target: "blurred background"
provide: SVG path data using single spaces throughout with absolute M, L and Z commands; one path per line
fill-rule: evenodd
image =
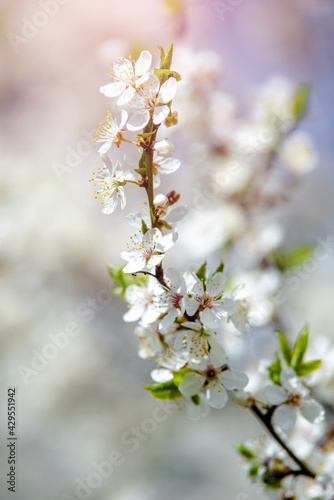
M 328 238 L 333 232 L 333 123 L 334 61 L 332 57 L 334 6 L 330 0 L 228 0 L 224 1 L 194 0 L 89 1 L 85 0 L 1 0 L 0 107 L 1 141 L 0 228 L 1 430 L 1 498 L 14 498 L 5 485 L 6 460 L 6 388 L 17 387 L 18 462 L 16 498 L 28 500 L 64 500 L 86 498 L 93 500 L 197 500 L 216 498 L 243 500 L 264 498 L 258 490 L 249 484 L 232 444 L 264 432 L 248 413 L 230 404 L 224 411 L 213 411 L 199 422 L 189 421 L 180 410 L 160 410 L 161 423 L 153 419 L 158 404 L 141 387 L 149 384 L 151 365 L 138 358 L 133 326 L 121 320 L 127 306 L 121 299 L 111 296 L 107 265 L 123 266 L 120 254 L 133 231 L 123 215 L 138 208 L 137 190 L 131 192 L 125 212 L 103 215 L 88 182 L 99 163 L 97 148 L 91 141 L 110 104 L 99 92 L 116 57 L 150 50 L 158 62 L 158 44 L 167 47 L 173 40 L 176 53 L 181 46 L 195 56 L 209 50 L 217 67 L 216 85 L 233 95 L 241 111 L 249 109 L 256 88 L 273 75 L 283 75 L 293 81 L 307 83 L 312 89 L 309 111 L 301 127 L 311 135 L 317 150 L 318 167 L 303 178 L 292 200 L 270 215 L 284 227 L 286 244 Z M 292 333 L 308 319 L 312 334 L 332 337 L 332 317 L 334 265 L 331 252 L 328 259 L 318 264 L 297 292 L 289 294 L 294 313 L 285 320 Z M 187 159 L 189 150 L 196 153 L 199 142 L 195 132 L 176 142 L 175 156 L 184 161 L 176 175 L 164 179 L 163 189 L 181 192 L 183 201 L 191 207 L 205 161 L 194 166 Z M 181 240 L 171 251 L 167 262 L 180 268 L 211 255 L 215 263 L 215 243 L 202 249 Z M 116 450 L 115 466 L 100 482 L 92 473 Z M 254 357 L 261 352 L 256 332 L 243 340 Z M 192 217 L 182 223 L 185 231 L 193 231 Z M 145 430 L 130 442 L 138 426 Z M 202 80 L 201 68 L 192 78 Z M 120 158 L 120 152 L 114 148 L 111 153 Z

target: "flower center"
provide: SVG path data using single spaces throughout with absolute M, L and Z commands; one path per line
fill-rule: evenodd
M 205 291 L 204 295 L 199 298 L 199 303 L 200 305 L 203 309 L 209 307 L 207 308 L 211 308 L 213 304 L 213 297 L 211 296 L 206 292 Z
M 170 297 L 170 304 L 174 307 L 180 306 L 179 305 L 179 304 L 183 296 L 175 292 L 173 292 Z
M 216 378 L 217 376 L 217 371 L 214 367 L 210 366 L 206 368 L 205 375 L 207 381 L 210 381 Z
M 294 393 L 290 393 L 288 397 L 288 400 L 291 405 L 295 407 L 296 407 L 300 406 L 301 400 L 302 399 L 300 394 Z

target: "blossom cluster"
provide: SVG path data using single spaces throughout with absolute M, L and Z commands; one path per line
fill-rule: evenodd
M 116 292 L 125 299 L 129 308 L 123 317 L 125 322 L 137 324 L 134 330 L 139 340 L 139 356 L 157 364 L 151 373 L 153 384 L 145 387 L 157 399 L 173 399 L 185 408 L 189 418 L 195 419 L 207 415 L 210 408 L 221 409 L 227 404 L 230 392 L 238 404 L 252 410 L 279 444 L 241 445 L 239 450 L 249 463 L 249 478 L 264 484 L 271 496 L 278 499 L 297 499 L 305 481 L 311 482 L 315 492 L 322 488 L 322 496 L 304 496 L 310 499 L 331 499 L 332 483 L 327 477 L 328 453 L 315 441 L 313 449 L 323 455 L 313 472 L 308 462 L 303 463 L 284 443 L 287 433 L 296 431 L 296 423 L 301 417 L 314 426 L 322 425 L 325 415 L 324 407 L 313 397 L 311 379 L 322 364 L 320 360 L 304 361 L 308 339 L 308 326 L 303 329 L 292 348 L 283 333 L 279 332 L 280 351 L 273 362 L 267 365 L 260 384 L 260 391 L 246 392 L 249 378 L 245 372 L 234 368 L 229 360 L 226 333 L 232 327 L 234 332 L 246 333 L 250 328 L 259 299 L 254 285 L 253 296 L 245 297 L 242 284 L 234 287 L 228 282 L 222 259 L 216 270 L 210 272 L 206 261 L 198 267 L 180 271 L 173 267 L 163 267 L 166 254 L 178 241 L 177 223 L 188 213 L 188 207 L 179 204 L 180 195 L 174 190 L 156 194 L 154 190 L 160 186 L 160 174 L 173 174 L 182 163 L 171 156 L 175 149 L 169 132 L 178 121 L 178 113 L 173 110 L 181 75 L 171 69 L 173 49 L 172 44 L 166 51 L 160 47 L 160 66 L 152 70 L 152 55 L 147 51 L 142 51 L 136 61 L 130 58 L 117 58 L 110 73 L 112 81 L 101 87 L 100 92 L 111 100 L 112 110 L 98 129 L 96 142 L 102 143 L 99 152 L 103 166 L 99 167 L 90 181 L 95 185 L 95 197 L 100 198 L 103 214 L 112 214 L 118 207 L 125 208 L 127 185 L 132 184 L 146 192 L 148 209 L 126 215 L 126 220 L 137 229 L 121 256 L 125 263 L 123 269 L 109 268 Z M 277 123 L 270 144 L 255 146 L 263 161 L 248 161 L 246 178 L 229 192 L 224 191 L 225 207 L 233 204 L 240 214 L 252 209 L 254 204 L 267 208 L 279 202 L 278 198 L 259 190 L 262 180 L 272 181 L 272 161 L 279 153 L 289 167 L 289 148 L 295 139 L 294 128 L 305 111 L 306 93 L 305 87 L 286 93 L 290 112 L 284 122 Z M 207 158 L 216 157 L 215 166 L 224 169 L 237 156 L 240 164 L 240 144 L 248 143 L 268 119 L 257 106 L 251 124 L 235 123 L 232 134 L 215 125 L 221 110 L 228 105 L 226 95 L 209 92 L 207 83 L 191 77 L 192 67 L 186 77 L 187 97 L 181 95 L 181 111 L 187 107 L 195 114 L 194 102 L 203 102 L 211 114 L 210 125 L 203 124 L 208 135 L 206 149 Z M 255 286 L 263 277 L 263 272 L 269 268 L 280 278 L 290 261 L 296 259 L 297 251 L 284 252 L 278 249 L 281 238 L 279 228 L 272 244 L 274 228 L 263 230 L 249 249 L 249 238 L 258 229 L 256 216 L 251 215 L 248 230 L 230 235 L 229 241 L 236 254 L 247 244 Z M 137 168 L 125 170 L 119 161 L 114 162 L 109 155 L 114 147 L 120 148 L 125 141 L 141 152 Z M 261 99 L 275 109 L 276 101 L 271 102 L 272 94 L 264 92 Z M 273 310 L 262 319 L 262 324 L 271 321 Z M 207 103 L 211 95 L 215 95 L 215 105 Z M 299 166 L 304 162 L 305 171 L 305 155 L 301 154 Z M 205 99 L 198 99 L 198 94 L 205 91 Z M 287 187 L 284 176 L 279 187 Z M 164 137 L 158 138 L 159 131 L 164 129 Z M 197 63 L 192 56 L 193 68 Z M 263 295 L 268 295 L 269 285 Z M 191 114 L 189 120 L 196 122 Z

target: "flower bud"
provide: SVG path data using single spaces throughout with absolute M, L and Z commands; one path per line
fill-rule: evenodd
M 248 408 L 253 405 L 255 401 L 254 400 L 250 394 L 248 392 L 240 390 L 241 391 L 236 391 L 234 394 L 234 400 L 237 405 Z
M 164 140 L 156 142 L 154 146 L 154 148 L 158 155 L 162 157 L 170 157 L 174 150 L 175 150 L 175 146 L 172 143 L 172 142 L 167 139 L 164 139 Z
M 161 194 L 157 194 L 159 195 L 156 195 L 153 201 L 155 207 L 164 209 L 165 208 L 167 207 L 168 203 L 168 199 L 165 195 Z

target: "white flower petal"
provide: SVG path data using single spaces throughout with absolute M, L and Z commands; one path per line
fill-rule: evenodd
M 172 371 L 167 369 L 162 368 L 160 369 L 154 369 L 151 373 L 151 377 L 155 382 L 160 383 L 166 382 L 173 379 L 173 375 Z
M 178 233 L 174 232 L 172 233 L 170 233 L 162 238 L 159 242 L 156 247 L 158 251 L 162 251 L 164 252 L 171 248 L 177 240 L 178 238 Z
M 279 386 L 275 384 L 270 384 L 265 387 L 264 394 L 266 399 L 269 404 L 274 405 L 279 405 L 283 403 L 287 400 L 287 394 L 284 388 Z
M 130 86 L 126 88 L 117 101 L 117 105 L 120 106 L 122 106 L 129 103 L 135 94 L 135 88 L 134 88 L 131 86 Z
M 167 218 L 168 222 L 173 223 L 175 223 L 184 218 L 189 212 L 189 208 L 185 205 L 181 205 L 172 209 L 172 210 L 168 212 Z
M 177 89 L 177 82 L 175 78 L 174 77 L 170 77 L 161 87 L 159 93 L 159 97 L 161 98 L 161 102 L 165 104 L 166 104 L 171 101 L 174 97 L 176 93 Z
M 273 421 L 275 425 L 286 431 L 291 430 L 295 424 L 297 416 L 295 408 L 291 406 L 287 405 L 282 405 L 277 408 L 274 412 L 273 417 Z
M 181 164 L 180 160 L 173 158 L 165 158 L 161 160 L 156 160 L 153 162 L 157 165 L 158 171 L 159 173 L 164 174 L 169 174 L 173 173 L 178 170 Z
M 149 304 L 144 312 L 142 316 L 142 322 L 146 324 L 150 324 L 157 320 L 161 313 L 160 311 L 155 308 L 154 304 Z
M 219 272 L 215 274 L 209 279 L 207 286 L 207 292 L 214 297 L 217 297 L 221 295 L 225 290 L 227 284 L 227 280 L 226 275 L 220 272 Z
M 200 318 L 202 322 L 207 328 L 215 330 L 220 327 L 221 321 L 219 318 L 215 313 L 213 309 L 205 308 L 204 310 L 200 312 Z
M 153 123 L 156 125 L 158 125 L 162 123 L 167 117 L 169 115 L 170 109 L 167 105 L 163 105 L 161 106 L 156 106 L 153 111 Z
M 115 97 L 120 95 L 126 88 L 126 84 L 123 82 L 113 82 L 115 83 L 110 83 L 103 86 L 99 89 L 101 93 L 108 97 Z
M 113 71 L 116 77 L 122 80 L 126 80 L 130 77 L 134 76 L 133 66 L 131 61 L 122 57 L 118 57 L 114 62 L 113 67 Z
M 138 59 L 135 64 L 135 76 L 137 77 L 141 76 L 145 73 L 148 72 L 152 63 L 152 56 L 150 52 L 146 50 L 142 51 Z
M 150 117 L 149 111 L 147 110 L 142 110 L 135 112 L 130 118 L 127 123 L 127 126 L 128 130 L 132 131 L 136 131 L 142 129 L 146 126 L 149 121 Z
M 225 351 L 223 347 L 219 344 L 217 342 L 213 336 L 209 341 L 211 348 L 209 355 L 209 359 L 212 365 L 216 367 L 218 367 L 222 366 L 227 363 L 227 356 Z
M 223 385 L 229 390 L 240 390 L 245 388 L 249 381 L 248 376 L 244 372 L 236 370 L 225 370 L 227 371 L 223 371 L 220 375 L 219 378 L 223 380 Z
M 324 419 L 325 415 L 325 412 L 323 406 L 317 401 L 313 399 L 309 399 L 305 401 L 304 401 L 300 408 L 300 411 L 304 418 L 311 422 L 316 423 L 320 422 Z
M 176 308 L 172 307 L 164 317 L 160 323 L 159 326 L 159 327 L 162 333 L 163 332 L 169 328 L 173 323 L 178 315 L 178 312 Z
M 215 385 L 211 383 L 208 388 L 207 391 L 207 400 L 209 405 L 214 408 L 219 409 L 223 408 L 226 404 L 228 401 L 228 394 L 226 390 L 221 384 L 217 383 Z
M 187 314 L 191 317 L 192 316 L 197 312 L 199 305 L 199 304 L 195 299 L 187 297 L 184 298 L 185 302 L 185 306 Z
M 144 306 L 142 304 L 138 304 L 131 307 L 123 316 L 123 320 L 126 322 L 131 322 L 138 321 L 141 317 L 143 313 L 144 310 Z
M 204 382 L 204 377 L 201 375 L 194 373 L 187 373 L 182 379 L 179 385 L 179 389 L 181 393 L 185 396 L 190 397 L 199 393 L 203 386 Z
M 102 212 L 105 214 L 110 214 L 114 212 L 117 206 L 118 202 L 118 197 L 116 192 L 113 193 L 105 199 L 105 201 L 103 204 Z

